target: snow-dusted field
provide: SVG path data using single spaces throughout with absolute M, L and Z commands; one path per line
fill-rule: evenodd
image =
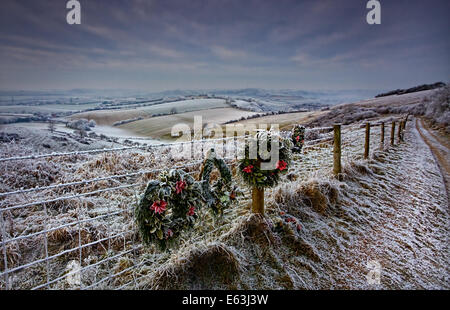
M 312 111 L 308 112 L 300 112 L 280 114 L 263 116 L 256 118 L 238 121 L 232 124 L 258 124 L 256 125 L 263 124 L 278 124 L 280 130 L 288 130 L 292 129 L 293 124 L 304 124 L 318 116 L 324 113 L 323 111 Z
M 401 114 L 371 118 L 371 124 L 386 121 L 385 144 L 380 146 L 380 126 L 371 127 L 370 159 L 364 160 L 364 120 L 342 127 L 343 179 L 339 181 L 332 176 L 333 157 L 332 132 L 307 133 L 307 142 L 302 153 L 294 156 L 293 165 L 278 186 L 266 191 L 266 218 L 262 220 L 250 213 L 250 193 L 236 176 L 236 160 L 228 159 L 236 180 L 246 193 L 237 206 L 227 211 L 223 219 L 214 220 L 205 213 L 200 225 L 184 235 L 178 248 L 164 253 L 153 247 L 143 247 L 136 232 L 133 211 L 149 180 L 154 179 L 162 169 L 180 167 L 197 177 L 203 157 L 187 160 L 173 159 L 169 146 L 149 148 L 145 146 L 126 147 L 122 145 L 93 139 L 90 145 L 81 144 L 67 132 L 50 134 L 45 128 L 2 127 L 2 132 L 19 135 L 19 140 L 0 144 L 0 211 L 2 248 L 0 254 L 0 288 L 77 289 L 183 288 L 189 289 L 449 289 L 449 221 L 447 192 L 435 157 L 417 130 L 415 121 L 411 116 L 406 129 L 405 142 L 400 143 L 395 132 L 395 145 L 390 147 L 390 120 L 405 116 Z M 366 277 L 374 261 L 381 267 L 380 284 L 369 284 Z M 85 153 L 76 151 L 115 146 L 122 149 L 105 152 Z M 54 152 L 75 151 L 75 153 L 39 157 L 30 155 Z M 81 283 L 68 282 L 67 273 L 80 276 Z M 218 108 L 209 110 L 218 123 L 222 115 Z M 187 112 L 184 121 L 190 121 L 196 112 Z M 25 159 L 11 160 L 12 156 L 30 156 Z M 203 153 L 212 145 L 200 144 Z M 79 264 L 81 271 L 71 268 Z M 109 128 L 100 126 L 99 132 Z
M 119 141 L 128 140 L 141 143 L 153 144 L 162 143 L 158 140 L 156 140 L 143 135 L 142 136 L 137 133 L 128 130 L 113 126 L 98 125 L 90 130 L 98 135 L 105 135 L 109 137 L 119 139 Z M 30 122 L 26 123 L 16 123 L 4 125 L 0 125 L 0 129 L 12 131 L 15 128 L 22 128 L 34 130 L 38 130 L 44 132 L 48 131 L 48 123 L 38 122 Z M 55 130 L 58 132 L 72 134 L 70 133 L 74 133 L 74 130 L 65 126 L 66 125 L 57 123 L 55 126 Z
M 76 112 L 97 107 L 98 107 L 98 104 L 82 104 L 78 105 L 60 104 L 46 104 L 44 105 L 36 105 L 32 106 L 26 105 L 0 105 L 0 113 L 48 113 L 69 112 Z
M 161 138 L 170 138 L 172 126 L 179 124 L 186 124 L 193 128 L 194 118 L 201 115 L 203 124 L 205 125 L 209 123 L 222 124 L 230 120 L 238 119 L 244 117 L 252 116 L 259 113 L 239 110 L 227 107 L 229 108 L 219 108 L 202 110 L 171 115 L 150 118 L 133 122 L 118 127 L 126 129 L 140 135 Z
M 120 127 L 112 126 L 104 126 L 100 125 L 93 128 L 92 130 L 99 135 L 103 134 L 112 137 L 118 138 L 123 140 L 127 139 L 131 141 L 142 143 L 153 144 L 157 144 L 161 142 L 144 135 L 139 135 L 139 133 L 133 132 Z
M 118 110 L 96 111 L 80 113 L 81 114 L 76 114 L 71 118 L 83 118 L 95 120 L 98 124 L 107 125 L 112 125 L 116 122 L 139 117 L 150 117 L 155 114 L 168 114 L 172 112 L 172 110 L 177 113 L 205 110 L 217 108 L 226 108 L 228 106 L 223 99 L 195 99 L 191 100 L 185 100 L 153 105 L 154 106 L 141 107 L 133 109 L 128 109 L 126 108 Z

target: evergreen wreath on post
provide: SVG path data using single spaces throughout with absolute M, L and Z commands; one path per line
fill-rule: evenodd
M 255 136 L 253 142 L 256 142 L 256 147 L 257 155 L 255 159 L 250 159 L 250 146 L 246 143 L 245 150 L 245 155 L 239 164 L 239 172 L 244 182 L 252 188 L 252 212 L 259 214 L 264 215 L 264 188 L 272 187 L 278 184 L 280 178 L 280 174 L 287 172 L 291 161 L 291 150 L 292 145 L 289 140 L 283 138 L 273 131 L 260 131 Z M 261 165 L 262 163 L 271 161 L 272 142 L 276 137 L 278 152 L 278 160 L 274 169 L 270 170 L 262 170 Z M 266 152 L 261 152 L 264 148 Z
M 305 135 L 305 127 L 300 125 L 294 125 L 292 132 L 292 140 L 293 146 L 292 151 L 296 153 L 300 153 L 301 152 L 304 145 Z
M 277 134 L 278 139 L 279 159 L 274 170 L 261 170 L 260 165 L 265 162 L 270 162 L 270 158 L 265 160 L 260 157 L 259 151 L 256 159 L 249 159 L 249 145 L 246 143 L 245 150 L 245 157 L 239 161 L 239 174 L 246 184 L 251 187 L 255 187 L 260 189 L 273 187 L 277 185 L 280 179 L 280 175 L 287 172 L 291 161 L 291 153 L 290 149 L 292 145 L 289 140 L 283 138 L 273 131 L 261 131 L 256 134 L 254 139 L 257 141 L 257 149 L 260 150 L 261 145 L 267 144 L 267 155 L 270 155 L 272 138 Z
M 140 201 L 135 210 L 135 219 L 138 226 L 140 235 L 144 243 L 147 245 L 154 243 L 158 244 L 161 250 L 165 250 L 177 243 L 179 236 L 185 229 L 192 228 L 197 218 L 197 212 L 202 205 L 204 201 L 200 184 L 192 176 L 181 170 L 172 170 L 160 173 L 158 180 L 150 181 L 143 196 Z
M 212 211 L 214 215 L 223 215 L 223 211 L 237 201 L 237 196 L 242 194 L 235 184 L 233 184 L 231 171 L 223 159 L 217 158 L 214 149 L 211 149 L 208 153 L 207 158 L 204 163 L 200 176 L 202 183 L 203 196 L 205 197 L 207 207 Z M 211 185 L 210 182 L 210 175 L 214 168 L 218 169 L 220 173 L 220 178 Z

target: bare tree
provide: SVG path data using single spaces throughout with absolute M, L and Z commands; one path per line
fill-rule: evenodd
M 55 121 L 54 119 L 50 119 L 48 124 L 48 128 L 51 133 L 53 133 L 55 130 Z

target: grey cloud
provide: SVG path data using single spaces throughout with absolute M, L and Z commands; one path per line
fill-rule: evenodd
M 82 0 L 82 25 L 70 26 L 65 23 L 65 1 L 47 0 L 34 1 L 20 0 L 3 0 L 0 15 L 0 59 L 2 88 L 16 89 L 41 87 L 52 88 L 56 85 L 72 84 L 67 88 L 84 87 L 86 82 L 92 87 L 138 87 L 148 87 L 154 90 L 189 87 L 197 84 L 198 88 L 254 87 L 287 88 L 315 87 L 320 88 L 368 88 L 397 87 L 401 75 L 405 85 L 449 79 L 450 71 L 448 56 L 450 51 L 448 35 L 450 3 L 443 0 L 421 1 L 382 1 L 382 25 L 370 26 L 365 23 L 365 1 L 308 0 L 304 1 L 238 0 L 128 0 Z M 46 75 L 45 80 L 35 78 Z

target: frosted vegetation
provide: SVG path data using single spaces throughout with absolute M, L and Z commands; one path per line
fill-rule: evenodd
M 67 123 L 66 127 L 78 130 L 90 131 L 91 129 L 91 128 L 95 127 L 96 123 L 94 120 L 80 119 L 79 119 Z
M 387 115 L 408 114 L 418 116 L 425 116 L 434 123 L 444 128 L 450 134 L 450 85 L 435 90 L 431 90 L 397 96 L 389 96 L 360 102 L 356 104 L 339 105 L 331 108 L 329 112 L 314 120 L 311 124 L 318 125 L 327 125 L 337 123 L 350 124 L 365 119 L 372 119 Z
M 75 250 L 49 260 L 15 272 L 9 285 L 16 288 L 32 288 L 63 276 L 70 260 L 82 260 L 82 282 L 84 287 L 105 288 L 190 288 L 368 288 L 364 275 L 368 272 L 365 266 L 368 259 L 378 259 L 385 269 L 385 280 L 378 288 L 441 288 L 447 285 L 444 270 L 449 262 L 446 254 L 447 216 L 442 186 L 430 153 L 421 143 L 417 149 L 417 134 L 411 122 L 405 143 L 382 154 L 377 151 L 369 162 L 361 161 L 364 131 L 357 126 L 346 128 L 343 133 L 345 180 L 340 182 L 330 177 L 331 147 L 326 141 L 331 135 L 317 132 L 315 138 L 326 140 L 320 144 L 305 146 L 305 153 L 294 159 L 295 164 L 282 184 L 266 193 L 267 219 L 250 214 L 246 200 L 226 214 L 219 223 L 205 215 L 201 224 L 183 238 L 180 248 L 168 253 L 141 246 L 133 224 L 133 208 L 148 181 L 155 177 L 154 172 L 55 189 L 2 197 L 2 207 L 46 199 L 47 203 L 4 212 L 7 238 L 29 235 L 46 229 L 51 231 L 7 243 L 8 269 L 46 257 L 45 247 L 51 257 L 71 248 Z M 167 148 L 154 152 L 131 151 L 96 155 L 83 155 L 1 163 L 3 192 L 24 188 L 72 182 L 184 164 L 181 160 L 174 163 Z M 2 158 L 33 151 L 18 143 L 12 143 L 2 149 Z M 134 186 L 88 196 L 51 201 L 55 198 L 128 185 Z M 70 288 L 64 277 L 48 285 L 52 288 Z M 377 150 L 379 138 L 374 130 L 372 150 Z M 199 166 L 191 166 L 186 169 L 196 175 Z M 425 169 L 415 169 L 416 160 L 425 165 Z M 405 176 L 412 182 L 404 182 Z M 82 250 L 77 249 L 81 241 Z
M 448 239 L 449 231 L 448 202 L 440 171 L 430 150 L 420 138 L 414 119 L 408 121 L 404 143 L 389 147 L 389 122 L 394 115 L 381 113 L 360 118 L 360 114 L 378 106 L 355 106 L 351 124 L 342 128 L 342 143 L 344 176 L 341 182 L 332 177 L 332 132 L 328 130 L 307 131 L 304 153 L 294 156 L 293 165 L 279 186 L 266 191 L 266 218 L 250 214 L 250 192 L 238 181 L 246 195 L 239 205 L 227 211 L 222 219 L 214 219 L 204 212 L 200 224 L 183 236 L 179 247 L 169 252 L 161 252 L 155 248 L 142 246 L 134 223 L 133 210 L 148 181 L 155 178 L 161 168 L 183 166 L 186 171 L 197 177 L 205 150 L 218 145 L 205 143 L 194 160 L 173 159 L 169 147 L 138 148 L 97 154 L 76 154 L 26 160 L 0 162 L 0 206 L 3 217 L 1 236 L 8 270 L 18 268 L 7 277 L 0 277 L 0 287 L 24 288 L 76 288 L 66 281 L 67 267 L 73 261 L 81 262 L 81 288 L 144 289 L 363 289 L 449 289 L 448 275 L 449 257 Z M 0 158 L 50 152 L 43 144 L 51 143 L 51 150 L 76 150 L 117 145 L 100 141 L 87 146 L 73 139 L 61 140 L 32 131 L 18 131 L 20 138 L 0 144 Z M 364 132 L 362 125 L 368 117 L 373 124 L 386 121 L 384 152 L 380 147 L 380 127 L 373 127 L 371 134 L 371 155 L 369 160 L 363 160 Z M 449 107 L 437 97 L 430 97 L 430 103 L 424 113 L 437 122 Z M 381 284 L 369 285 L 365 277 L 369 271 L 366 264 L 371 260 L 379 261 L 382 267 Z M 327 118 L 318 119 L 317 124 L 337 121 L 341 116 L 331 110 Z M 236 159 L 226 158 L 236 176 Z M 6 196 L 1 194 L 22 189 L 32 190 Z M 1 252 L 0 272 L 6 268 Z M 54 187 L 33 191 L 33 187 Z M 217 176 L 217 171 L 212 174 L 212 182 Z M 69 186 L 57 186 L 65 183 L 74 183 Z M 25 268 L 20 267 L 36 261 Z

